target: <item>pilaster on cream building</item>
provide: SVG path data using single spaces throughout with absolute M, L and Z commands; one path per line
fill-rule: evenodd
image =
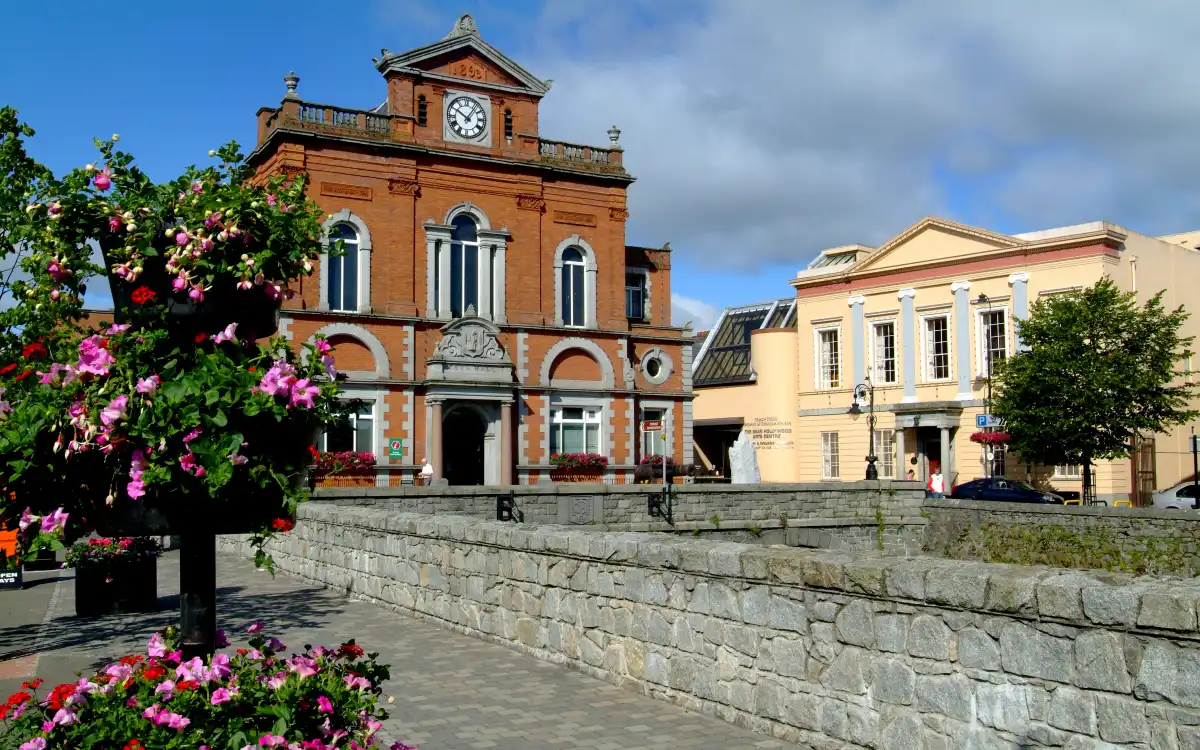
M 1156 239 L 1103 221 L 1009 236 L 937 218 L 925 218 L 879 247 L 851 246 L 827 251 L 789 283 L 796 289 L 798 404 L 794 429 L 800 481 L 862 479 L 869 446 L 866 417 L 848 414 L 855 384 L 872 382 L 878 423 L 875 437 L 880 477 L 904 478 L 909 470 L 923 480 L 935 463 L 942 466 L 948 485 L 987 475 L 983 448 L 969 440 L 987 399 L 988 361 L 999 362 L 1021 349 L 1018 327 L 1034 300 L 1083 288 L 1107 275 L 1142 302 L 1163 289 L 1168 310 L 1191 301 L 1186 294 L 1200 276 L 1200 258 L 1193 233 Z M 1131 460 L 1097 462 L 1097 498 L 1108 501 L 1125 497 L 1145 503 L 1154 489 L 1173 485 L 1192 473 L 1187 438 L 1189 425 L 1164 435 L 1141 435 Z M 1028 467 L 998 453 L 993 473 L 1025 480 L 1028 474 L 1061 490 L 1080 490 L 1080 466 Z M 1200 333 L 1200 321 L 1194 315 L 1187 323 L 1186 334 Z
M 372 451 L 381 467 L 380 484 L 411 477 L 428 458 L 437 477 L 453 484 L 510 484 L 547 479 L 554 452 L 599 453 L 609 459 L 608 481 L 626 480 L 645 452 L 682 456 L 691 441 L 690 333 L 670 325 L 670 248 L 626 246 L 627 190 L 634 179 L 624 168 L 618 128 L 611 127 L 605 147 L 550 140 L 539 134 L 539 104 L 551 87 L 485 41 L 471 16 L 463 15 L 444 39 L 405 53 L 384 52 L 374 62 L 383 80 L 383 104 L 362 110 L 301 100 L 295 74 L 286 77 L 287 92 L 279 106 L 258 110 L 258 146 L 249 158 L 260 177 L 308 175 L 308 193 L 327 213 L 326 242 L 342 241 L 345 253 L 323 255 L 314 276 L 303 280 L 282 314 L 281 331 L 295 343 L 323 334 L 335 345 L 336 366 L 348 376 L 343 390 L 364 403 L 349 424 L 322 437 L 324 449 Z M 642 420 L 662 420 L 667 437 L 640 434 Z M 401 456 L 391 456 L 391 441 L 401 441 Z

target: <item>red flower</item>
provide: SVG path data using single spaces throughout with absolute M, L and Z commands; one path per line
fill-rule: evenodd
M 56 711 L 62 708 L 65 700 L 73 695 L 76 690 L 76 684 L 61 684 L 54 688 L 51 694 L 48 698 L 48 707 L 52 710 Z
M 35 359 L 39 360 L 45 358 L 48 354 L 48 350 L 46 346 L 39 341 L 25 345 L 22 350 L 22 356 L 26 359 Z
M 142 674 L 142 677 L 147 680 L 155 681 L 166 674 L 166 670 L 161 665 L 153 664 L 145 669 Z
M 195 334 L 194 338 L 194 342 L 198 344 L 203 342 L 208 339 L 208 334 L 202 331 Z
M 30 369 L 25 369 L 21 374 L 17 375 L 14 379 L 15 381 L 19 381 L 23 380 L 34 372 Z
M 338 655 L 344 657 L 362 658 L 364 654 L 364 650 L 356 644 L 352 643 L 344 643 L 338 650 Z
M 192 690 L 197 688 L 197 682 L 189 680 L 184 680 L 186 681 L 181 681 L 176 684 L 176 688 L 180 691 Z
M 26 681 L 22 683 L 22 687 L 28 689 L 35 690 L 45 682 L 42 678 L 37 678 L 31 681 Z M 15 492 L 13 498 L 15 500 Z
M 277 518 L 272 521 L 272 530 L 283 532 L 290 532 L 294 527 L 294 523 L 290 519 L 282 518 Z
M 11 363 L 0 368 L 0 375 L 5 375 L 11 372 L 16 369 L 17 365 L 15 363 Z
M 253 373 L 254 373 L 258 370 L 253 366 L 249 366 L 251 367 L 248 367 L 248 372 Z
M 146 285 L 141 286 L 132 293 L 131 298 L 133 302 L 139 305 L 143 305 L 154 300 L 156 298 L 157 294 Z
M 237 650 L 236 648 L 236 653 L 241 656 L 245 656 L 249 654 L 249 650 L 244 648 L 238 648 Z
M 135 738 L 130 740 L 124 747 L 123 750 L 145 750 L 143 745 L 141 744 L 139 740 Z

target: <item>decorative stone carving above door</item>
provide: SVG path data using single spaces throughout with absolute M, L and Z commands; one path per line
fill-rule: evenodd
M 436 344 L 433 354 L 427 361 L 427 379 L 432 380 L 485 383 L 489 384 L 514 382 L 514 364 L 498 340 L 499 328 L 488 320 L 477 316 L 473 307 L 468 307 L 465 316 L 454 321 L 441 328 L 442 337 Z

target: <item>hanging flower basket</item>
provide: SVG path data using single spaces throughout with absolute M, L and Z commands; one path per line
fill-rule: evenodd
M 970 436 L 970 441 L 984 445 L 1004 445 L 1011 441 L 1011 436 L 1006 432 L 1001 431 L 995 432 L 977 431 Z

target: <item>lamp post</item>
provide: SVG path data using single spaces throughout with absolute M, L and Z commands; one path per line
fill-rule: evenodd
M 860 398 L 867 398 L 869 407 L 867 422 L 869 433 L 869 452 L 866 458 L 867 466 L 865 477 L 868 480 L 878 480 L 878 471 L 876 466 L 877 458 L 875 451 L 875 435 L 876 417 L 874 411 L 874 392 L 873 385 L 869 379 L 857 385 L 853 391 L 853 403 L 849 410 L 849 414 L 857 416 L 863 414 L 859 402 Z
M 992 394 L 992 361 L 990 344 L 986 327 L 981 327 L 982 344 L 985 350 L 986 362 L 987 393 L 985 403 L 985 413 L 987 420 L 986 429 L 990 429 L 991 421 L 990 406 Z M 985 448 L 986 462 L 985 475 L 990 478 L 993 472 L 993 453 L 996 447 L 988 444 Z M 980 293 L 977 301 L 982 306 L 986 304 L 990 310 L 991 300 L 986 294 Z

